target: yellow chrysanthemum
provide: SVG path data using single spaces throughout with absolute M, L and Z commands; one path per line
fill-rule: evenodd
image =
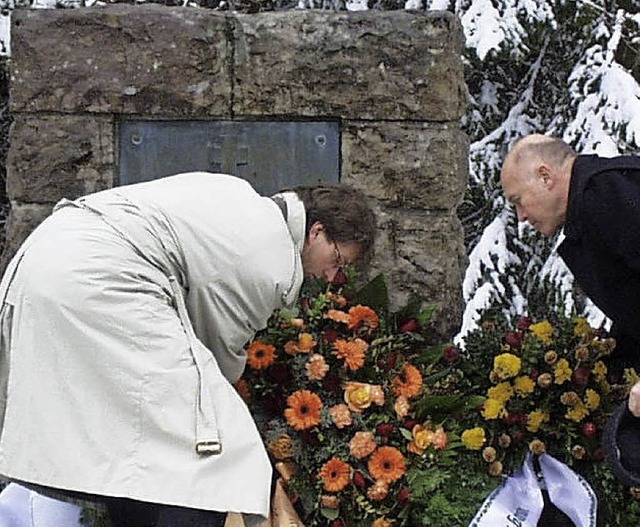
M 603 381 L 606 377 L 607 371 L 607 366 L 601 361 L 597 361 L 594 365 L 592 372 L 594 375 L 597 381 L 599 382 Z
M 600 405 L 601 399 L 599 394 L 595 390 L 591 389 L 587 389 L 585 393 L 585 397 L 584 398 L 586 407 L 590 410 L 596 410 Z
M 581 402 L 576 405 L 568 410 L 565 417 L 575 422 L 579 422 L 583 420 L 587 416 L 589 415 L 589 409 Z
M 548 413 L 538 410 L 528 413 L 527 420 L 527 430 L 534 433 L 538 431 L 542 423 L 545 423 L 549 421 L 550 417 Z
M 554 372 L 554 380 L 555 384 L 561 385 L 562 384 L 571 378 L 573 372 L 567 360 L 563 358 L 557 361 L 555 365 Z
M 461 436 L 461 440 L 467 449 L 474 450 L 480 450 L 486 442 L 486 437 L 484 428 L 479 427 L 475 427 L 477 428 L 469 429 L 464 431 Z
M 521 358 L 509 353 L 504 353 L 494 357 L 494 364 L 493 373 L 498 380 L 505 380 L 516 376 L 520 372 L 521 366 Z
M 529 326 L 529 330 L 540 340 L 546 345 L 552 344 L 553 327 L 547 320 Z
M 485 420 L 489 420 L 496 419 L 506 414 L 506 411 L 503 403 L 497 400 L 493 399 L 487 399 L 485 402 L 481 413 Z
M 503 404 L 507 402 L 513 395 L 514 391 L 513 388 L 509 382 L 502 382 L 497 385 L 488 389 L 487 393 L 487 397 L 494 400 L 498 401 Z
M 535 388 L 535 382 L 528 376 L 520 376 L 515 379 L 514 384 L 514 388 L 515 392 L 518 396 L 523 397 L 534 392 Z
M 593 331 L 593 329 L 587 321 L 583 318 L 577 318 L 574 328 L 574 334 L 579 337 L 587 337 L 591 335 Z

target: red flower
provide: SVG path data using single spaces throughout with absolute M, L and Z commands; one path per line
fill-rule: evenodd
M 392 434 L 395 429 L 395 426 L 389 423 L 383 423 L 376 426 L 376 434 L 381 437 L 387 438 L 388 437 Z
M 394 353 L 389 353 L 379 357 L 377 363 L 379 368 L 385 371 L 388 371 L 394 368 L 397 361 L 397 355 Z
M 518 322 L 517 325 L 517 329 L 521 331 L 525 331 L 531 326 L 532 322 L 530 318 L 526 317 L 521 317 Z
M 579 386 L 585 386 L 588 384 L 590 377 L 590 372 L 588 368 L 584 367 L 579 367 L 573 372 L 572 377 L 573 382 Z
M 325 390 L 330 392 L 340 390 L 342 382 L 339 376 L 336 373 L 330 372 L 322 379 L 322 385 Z
M 343 286 L 348 282 L 348 278 L 346 274 L 340 268 L 336 273 L 331 283 L 331 285 L 335 287 L 339 287 Z
M 400 326 L 399 331 L 402 333 L 412 332 L 416 332 L 420 331 L 420 325 L 417 320 L 412 318 L 405 322 Z
M 408 429 L 406 430 L 412 431 L 414 427 L 418 424 L 416 420 L 412 419 L 405 419 L 402 424 L 403 428 Z
M 444 349 L 443 353 L 443 357 L 446 362 L 450 364 L 458 360 L 460 355 L 460 353 L 458 349 L 453 346 L 448 346 Z
M 410 495 L 410 491 L 406 488 L 401 488 L 397 495 L 397 499 L 398 503 L 402 506 L 406 505 L 409 499 Z
M 357 488 L 361 488 L 361 489 L 366 487 L 366 480 L 363 474 L 359 471 L 354 471 L 352 479 L 353 483 Z
M 511 348 L 516 349 L 520 349 L 521 347 L 523 335 L 519 332 L 508 331 L 505 336 L 505 341 Z
M 328 328 L 330 329 L 325 330 L 323 335 L 325 340 L 332 343 L 336 341 L 339 336 L 339 334 L 337 330 L 332 328 Z
M 508 425 L 517 425 L 519 422 L 518 414 L 512 413 L 510 413 L 503 416 L 503 422 Z

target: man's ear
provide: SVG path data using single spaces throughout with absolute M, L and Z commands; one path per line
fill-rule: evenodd
M 538 177 L 545 187 L 545 188 L 549 189 L 553 186 L 554 182 L 551 169 L 547 165 L 543 164 L 538 167 L 537 172 Z
M 318 237 L 324 231 L 324 227 L 322 223 L 318 221 L 317 221 L 312 224 L 312 225 L 309 230 L 309 234 L 308 235 L 310 239 Z

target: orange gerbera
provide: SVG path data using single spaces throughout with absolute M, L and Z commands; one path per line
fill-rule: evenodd
M 423 379 L 422 375 L 416 367 L 408 363 L 405 364 L 402 372 L 397 376 L 392 379 L 392 384 L 395 394 L 399 396 L 403 395 L 409 399 L 418 395 L 422 389 Z
M 375 480 L 384 482 L 389 484 L 399 479 L 405 474 L 406 470 L 405 459 L 403 455 L 397 448 L 389 446 L 382 446 L 375 451 L 369 459 L 368 464 L 369 471 Z
M 308 390 L 299 390 L 291 394 L 287 399 L 288 408 L 284 410 L 285 418 L 291 427 L 299 431 L 311 428 L 319 424 L 321 419 L 321 415 L 322 401 L 318 395 Z
M 368 331 L 372 331 L 378 328 L 379 324 L 378 314 L 371 308 L 367 306 L 358 305 L 350 308 L 348 313 L 349 317 L 348 326 L 349 329 L 364 329 Z
M 266 343 L 259 340 L 254 340 L 247 349 L 247 361 L 250 367 L 257 370 L 266 368 L 274 362 L 276 357 L 276 348 L 272 345 Z
M 335 354 L 344 360 L 347 367 L 352 370 L 356 370 L 362 367 L 365 361 L 365 353 L 369 347 L 368 343 L 361 339 L 357 338 L 355 340 L 349 341 L 342 339 L 337 339 L 334 343 Z
M 319 474 L 323 481 L 324 490 L 330 492 L 339 492 L 349 484 L 351 468 L 346 462 L 334 457 L 325 463 L 321 468 Z

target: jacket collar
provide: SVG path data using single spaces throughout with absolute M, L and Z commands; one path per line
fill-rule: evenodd
M 580 219 L 582 215 L 582 198 L 586 184 L 590 178 L 598 170 L 594 170 L 594 162 L 598 157 L 594 155 L 577 155 L 572 168 L 569 190 L 567 213 L 563 231 L 568 239 L 575 239 L 581 237 L 580 226 Z
M 277 202 L 284 201 L 285 207 L 285 219 L 292 238 L 299 254 L 301 255 L 306 235 L 306 211 L 303 203 L 294 191 L 289 191 L 275 194 L 273 197 Z

